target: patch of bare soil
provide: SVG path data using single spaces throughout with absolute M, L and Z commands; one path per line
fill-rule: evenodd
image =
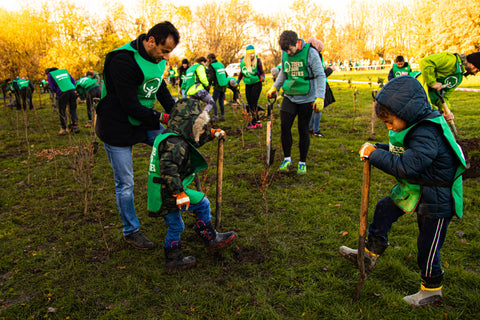
M 459 139 L 458 142 L 462 148 L 464 152 L 467 162 L 470 166 L 463 175 L 464 178 L 475 178 L 480 176 L 480 138 L 474 138 L 470 139 Z

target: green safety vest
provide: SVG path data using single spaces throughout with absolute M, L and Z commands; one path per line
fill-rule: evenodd
M 249 72 L 244 62 L 244 58 L 245 60 L 244 56 L 241 60 L 240 67 L 241 72 L 244 76 L 244 83 L 249 85 L 252 84 L 258 83 L 260 80 L 259 75 L 258 77 L 258 72 L 257 68 L 252 68 L 251 72 Z
M 159 181 L 161 174 L 159 167 L 159 160 L 158 147 L 161 142 L 170 136 L 178 136 L 178 134 L 171 132 L 167 133 L 161 134 L 156 137 L 151 154 L 148 175 L 148 192 L 147 211 L 154 213 L 159 213 L 161 208 L 161 185 Z M 197 172 L 207 169 L 208 165 L 205 159 L 197 149 L 189 142 L 190 146 L 189 151 L 193 166 L 194 166 L 194 172 L 185 178 L 182 182 L 185 192 L 190 199 L 190 204 L 198 204 L 204 197 L 206 194 L 192 189 L 188 189 L 187 187 L 194 179 Z
M 392 69 L 393 69 L 393 73 L 394 77 L 396 77 L 404 75 L 409 75 L 411 72 L 412 71 L 410 65 L 405 66 L 401 68 L 399 68 L 394 62 Z
M 186 77 L 184 81 L 185 85 L 185 90 L 186 92 L 193 86 L 201 82 L 198 80 L 197 82 L 197 77 L 196 72 L 197 68 L 202 64 L 196 63 L 195 64 L 189 67 L 186 72 Z M 198 90 L 203 89 L 203 83 L 201 87 L 201 88 Z
M 310 89 L 310 79 L 308 71 L 308 52 L 310 47 L 310 43 L 306 43 L 304 47 L 300 50 L 296 52 L 293 56 L 289 56 L 285 51 L 282 54 L 283 71 L 287 75 L 287 79 L 284 82 L 282 88 L 285 94 L 290 95 L 305 95 L 309 93 Z
M 210 66 L 215 70 L 217 81 L 219 86 L 223 86 L 221 87 L 227 86 L 228 82 L 228 80 L 226 72 L 223 64 L 217 61 L 218 62 L 211 63 Z
M 59 69 L 57 70 L 51 71 L 50 74 L 62 93 L 75 89 L 75 85 L 72 82 L 69 74 L 66 69 Z
M 169 69 L 168 71 L 170 79 L 171 78 L 175 77 L 175 71 L 172 69 Z
M 445 77 L 439 78 L 435 80 L 443 85 L 443 89 L 439 91 L 434 90 L 436 89 L 429 88 L 428 93 L 432 105 L 436 105 L 439 99 L 438 94 L 442 94 L 448 90 L 453 90 L 459 86 L 462 82 L 463 78 L 463 70 L 461 60 L 458 54 L 455 54 L 457 58 L 456 69 L 454 73 Z
M 48 85 L 47 81 L 44 79 L 42 81 L 41 79 L 40 86 L 43 87 L 47 87 Z
M 455 174 L 454 181 L 451 188 L 454 201 L 454 207 L 456 215 L 461 219 L 463 215 L 463 195 L 462 174 L 466 169 L 466 162 L 462 151 L 455 139 L 448 125 L 442 116 L 426 120 L 428 120 L 441 126 L 444 135 L 460 161 L 460 165 L 458 166 Z M 391 192 L 390 197 L 397 206 L 405 212 L 408 213 L 415 211 L 421 196 L 421 185 L 410 183 L 405 179 L 397 179 L 398 183 L 393 188 Z M 417 123 L 402 131 L 401 132 L 389 131 L 389 146 L 390 152 L 401 157 L 405 150 L 404 145 L 404 139 L 407 134 Z
M 96 79 L 89 77 L 83 77 L 79 79 L 77 83 L 77 87 L 81 87 L 82 88 L 87 92 L 96 87 L 99 87 L 99 85 Z
M 134 58 L 143 73 L 144 79 L 142 84 L 137 88 L 137 97 L 141 105 L 151 109 L 156 101 L 156 93 L 160 87 L 166 64 L 167 61 L 165 59 L 157 63 L 149 61 L 142 57 L 139 52 L 130 45 L 130 43 L 128 43 L 123 46 L 114 50 L 106 55 L 106 63 L 111 57 L 112 53 L 121 50 L 126 50 L 134 53 Z M 127 116 L 131 124 L 137 126 L 142 122 L 130 116 Z M 103 99 L 108 93 L 106 84 L 102 89 L 102 93 L 101 98 Z
M 29 86 L 30 81 L 28 80 L 19 79 L 18 81 L 17 79 L 17 84 L 19 89 L 26 88 Z

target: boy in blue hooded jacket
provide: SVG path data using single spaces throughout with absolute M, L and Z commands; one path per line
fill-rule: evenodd
M 444 118 L 438 111 L 431 109 L 427 96 L 419 81 L 409 76 L 395 78 L 388 82 L 377 95 L 375 109 L 377 115 L 386 125 L 389 132 L 389 143 L 379 143 L 375 145 L 365 143 L 360 150 L 360 159 L 368 159 L 372 165 L 395 177 L 397 181 L 390 194 L 378 202 L 375 209 L 373 220 L 368 229 L 368 239 L 365 246 L 365 272 L 373 272 L 378 257 L 388 248 L 388 233 L 393 223 L 406 213 L 416 212 L 419 235 L 417 241 L 417 262 L 421 272 L 421 289 L 418 293 L 404 297 L 403 301 L 416 306 L 435 304 L 442 301 L 443 272 L 440 260 L 440 250 L 444 242 L 450 220 L 455 215 L 461 218 L 463 214 L 462 174 L 466 168 L 463 152 L 455 140 Z M 341 255 L 356 264 L 357 258 L 357 250 L 342 246 L 339 251 Z

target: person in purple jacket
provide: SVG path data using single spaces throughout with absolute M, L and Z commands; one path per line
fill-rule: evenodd
M 66 69 L 49 68 L 45 70 L 47 77 L 47 81 L 52 91 L 56 94 L 58 111 L 59 111 L 61 128 L 57 135 L 64 135 L 67 133 L 66 128 L 66 121 L 67 123 L 66 113 L 67 105 L 69 105 L 69 111 L 71 123 L 70 125 L 71 129 L 74 133 L 79 133 L 77 112 L 76 93 L 76 82 Z

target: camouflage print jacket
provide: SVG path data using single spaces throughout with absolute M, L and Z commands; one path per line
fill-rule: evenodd
M 213 139 L 208 130 L 203 131 L 209 123 L 208 113 L 202 111 L 198 101 L 190 99 L 181 99 L 173 106 L 168 122 L 168 129 L 156 138 L 150 159 L 148 193 L 148 211 L 155 214 L 166 214 L 177 209 L 176 199 L 173 195 L 185 191 L 190 198 L 192 204 L 199 203 L 205 194 L 186 188 L 193 179 L 196 172 L 206 169 L 207 164 L 204 158 L 196 148 Z

